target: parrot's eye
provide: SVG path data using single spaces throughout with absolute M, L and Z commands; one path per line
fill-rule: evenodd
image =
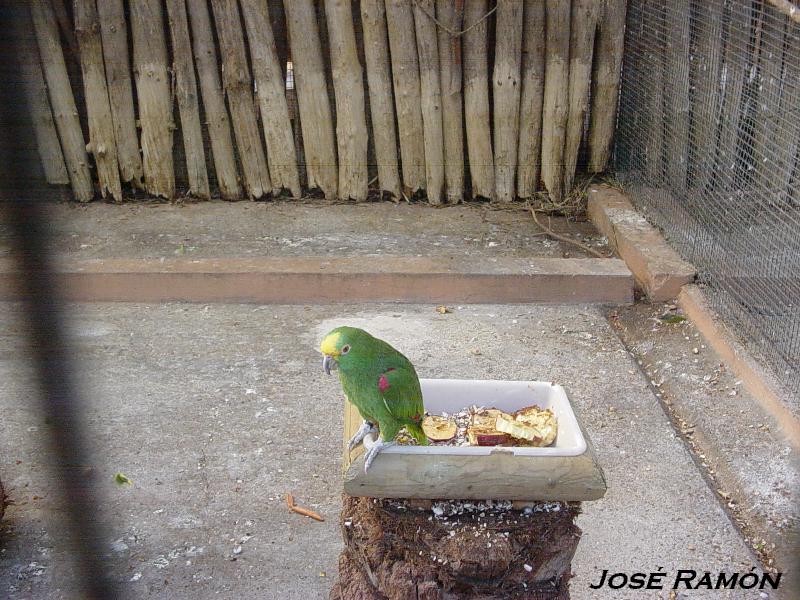
M 345 354 L 349 353 L 350 349 L 350 345 L 344 345 L 341 349 L 341 353 L 344 354 Z

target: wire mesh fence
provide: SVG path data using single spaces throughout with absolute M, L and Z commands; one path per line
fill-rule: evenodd
M 616 173 L 635 201 L 665 233 L 685 258 L 696 264 L 701 282 L 707 285 L 712 305 L 750 348 L 772 367 L 795 401 L 800 397 L 800 136 L 800 21 L 766 0 L 630 0 L 628 12 L 622 89 L 615 153 Z

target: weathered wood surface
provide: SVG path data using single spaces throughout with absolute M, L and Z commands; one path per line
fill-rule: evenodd
M 465 33 L 463 50 L 464 104 L 465 125 L 472 195 L 490 199 L 494 199 L 494 163 L 492 145 L 488 84 L 489 78 L 488 74 L 487 37 L 488 25 L 484 17 L 488 10 L 488 2 L 484 0 L 468 0 L 465 5 L 464 24 Z
M 496 199 L 502 202 L 512 202 L 515 198 L 515 178 L 519 137 L 519 115 L 521 82 L 520 78 L 523 22 L 523 4 L 517 0 L 497 0 L 496 47 L 493 77 L 494 119 L 494 158 Z
M 401 158 L 403 186 L 407 192 L 412 193 L 424 188 L 426 179 L 422 113 L 420 91 L 420 79 L 414 19 L 411 0 L 386 0 L 386 13 L 391 56 L 391 62 Z
M 355 407 L 345 400 L 344 435 L 344 490 L 348 495 L 381 498 L 416 498 L 439 499 L 443 498 L 542 501 L 582 501 L 599 499 L 605 494 L 607 486 L 603 472 L 596 460 L 593 446 L 585 430 L 581 425 L 581 430 L 587 442 L 587 450 L 580 456 L 565 457 L 543 456 L 514 456 L 501 448 L 487 456 L 442 455 L 382 454 L 375 459 L 368 472 L 364 473 L 363 446 L 359 445 L 352 454 L 348 454 L 346 444 L 363 421 Z
M 426 181 L 426 193 L 428 201 L 435 205 L 441 203 L 444 184 L 444 143 L 442 129 L 442 113 L 440 71 L 436 25 L 429 15 L 435 10 L 433 0 L 414 0 L 414 17 L 420 74 L 421 106 L 422 110 Z
M 166 4 L 172 43 L 173 69 L 175 84 L 175 94 L 179 109 L 181 130 L 188 175 L 190 195 L 205 199 L 210 199 L 210 190 L 205 158 L 204 143 L 200 118 L 199 101 L 191 44 L 185 0 L 166 0 Z
M 165 34 L 165 23 L 160 0 L 130 0 L 130 18 L 133 42 L 134 68 L 138 99 L 144 177 L 146 190 L 151 194 L 171 199 L 175 194 L 175 187 L 173 163 L 173 134 L 175 127 L 172 111 L 172 101 Z
M 564 152 L 564 179 L 563 188 L 565 195 L 571 191 L 576 169 L 579 149 L 583 134 L 590 89 L 593 52 L 599 5 L 595 0 L 573 0 L 570 33 L 569 104 Z
M 463 18 L 463 0 L 436 0 L 436 14 L 438 21 L 444 26 L 438 27 L 438 48 L 439 52 L 443 135 L 444 141 L 444 151 L 446 196 L 448 203 L 459 203 L 464 197 L 464 153 L 462 81 L 462 36 L 451 33 L 461 31 Z
M 663 44 L 659 42 L 646 50 L 646 56 L 642 61 L 641 68 L 649 72 L 653 83 L 648 87 L 646 99 L 642 104 L 646 104 L 646 125 L 650 133 L 645 144 L 646 160 L 646 173 L 655 186 L 659 186 L 663 182 L 664 174 L 664 126 L 663 118 L 664 104 L 664 78 L 665 48 Z M 663 24 L 663 6 L 656 6 L 656 10 L 662 14 L 654 19 L 653 27 L 659 27 Z
M 569 83 L 570 0 L 546 0 L 546 46 L 547 50 L 543 107 L 542 148 L 542 179 L 552 201 L 560 202 L 564 196 L 563 183 L 564 151 L 568 113 Z
M 229 120 L 222 89 L 217 58 L 208 6 L 205 0 L 187 0 L 191 25 L 194 54 L 202 98 L 204 112 L 209 135 L 217 183 L 223 198 L 227 200 L 235 200 L 240 197 L 241 191 L 235 158 Z
M 668 33 L 667 42 L 665 92 L 665 118 L 667 126 L 666 136 L 667 172 L 671 187 L 679 192 L 686 190 L 689 155 L 690 84 L 689 70 L 690 66 L 690 0 L 677 0 L 670 3 L 670 10 L 680 16 L 679 24 L 673 25 Z
M 384 0 L 362 0 L 360 4 L 365 57 L 369 94 L 372 130 L 380 189 L 399 199 L 401 192 L 397 146 L 397 140 L 389 55 L 389 47 Z
M 23 34 L 18 41 L 20 45 L 20 55 L 21 77 L 24 88 L 25 97 L 32 121 L 36 140 L 37 150 L 44 172 L 47 183 L 55 185 L 64 185 L 70 183 L 48 97 L 46 85 L 39 56 L 39 51 L 34 41 Z M 0 492 L 0 502 L 3 496 Z
M 135 188 L 142 188 L 143 169 L 135 118 L 127 24 L 122 0 L 100 0 L 97 4 L 101 33 L 108 93 L 113 121 L 120 175 L 123 181 L 131 183 Z
M 211 0 L 220 47 L 220 53 L 223 65 L 223 84 L 228 101 L 239 158 L 242 168 L 245 189 L 249 197 L 256 199 L 273 190 L 264 150 L 261 141 L 252 90 L 253 84 L 247 60 L 247 55 L 238 7 L 236 0 Z
M 325 5 L 336 108 L 336 136 L 338 147 L 338 172 L 339 176 L 338 193 L 339 197 L 345 199 L 366 200 L 368 189 L 367 154 L 368 140 L 364 91 L 363 70 L 358 55 L 350 0 L 326 0 Z
M 596 49 L 594 60 L 591 94 L 592 102 L 588 142 L 589 152 L 589 170 L 594 173 L 604 172 L 609 160 L 616 120 L 623 53 L 627 0 L 607 0 L 599 9 L 602 13 L 599 19 Z
M 283 0 L 289 32 L 296 90 L 299 105 L 308 187 L 321 189 L 327 199 L 336 199 L 338 183 L 335 142 L 332 118 L 316 12 L 312 0 Z
M 106 80 L 99 20 L 95 0 L 74 0 L 75 29 L 79 47 L 90 138 L 87 149 L 94 156 L 98 177 L 101 196 L 105 198 L 108 192 L 118 202 L 122 201 L 122 195 L 113 122 Z
M 267 149 L 267 160 L 273 187 L 277 189 L 281 188 L 289 190 L 295 198 L 300 198 L 302 194 L 299 178 L 293 134 L 285 92 L 285 82 L 266 3 L 261 0 L 241 0 L 241 6 L 247 30 L 253 73 L 256 84 L 264 137 Z
M 55 16 L 48 0 L 33 0 L 30 4 L 30 8 L 54 119 L 56 124 L 69 177 L 75 199 L 81 202 L 88 202 L 94 197 L 94 190 L 89 168 L 85 144 L 60 42 L 58 27 Z
M 543 96 L 545 77 L 545 0 L 531 0 L 524 5 L 523 25 L 522 84 L 520 107 L 520 125 L 517 174 L 517 195 L 522 198 L 531 198 L 538 189 L 541 170 L 541 144 Z

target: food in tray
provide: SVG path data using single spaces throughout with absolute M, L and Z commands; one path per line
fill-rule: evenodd
M 433 415 L 429 415 L 424 418 L 422 425 L 423 431 L 430 441 L 435 442 L 442 442 L 451 440 L 456 436 L 457 428 L 456 421 L 448 417 Z
M 527 441 L 529 445 L 541 447 L 551 445 L 557 436 L 557 419 L 550 409 L 542 409 L 537 406 L 532 406 L 521 409 L 510 415 L 504 413 L 497 418 L 496 426 L 498 430 L 508 434 L 515 438 Z

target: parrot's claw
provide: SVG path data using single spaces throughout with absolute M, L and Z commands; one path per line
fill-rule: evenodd
M 364 470 L 366 474 L 371 464 L 379 452 L 389 447 L 396 445 L 396 441 L 384 442 L 383 440 L 379 439 L 366 454 Z
M 357 431 L 349 441 L 348 444 L 348 452 L 352 452 L 355 447 L 362 442 L 367 435 L 377 430 L 374 424 L 365 420 Z

